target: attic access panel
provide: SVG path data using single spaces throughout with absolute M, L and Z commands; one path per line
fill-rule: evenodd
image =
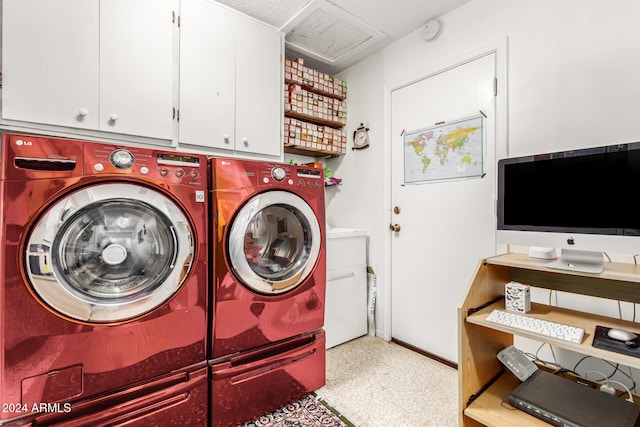
M 324 0 L 313 0 L 285 25 L 280 30 L 286 33 L 285 39 L 287 47 L 329 64 L 334 63 L 350 55 L 357 53 L 384 38 L 385 34 L 375 28 L 343 10 Z

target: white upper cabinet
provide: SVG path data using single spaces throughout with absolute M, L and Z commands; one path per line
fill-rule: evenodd
M 131 136 L 170 141 L 176 146 L 197 147 L 214 153 L 223 150 L 224 155 L 245 154 L 274 157 L 282 156 L 283 78 L 283 34 L 277 30 L 210 0 L 0 0 L 3 14 L 2 117 L 11 125 L 50 132 L 61 131 L 95 136 L 106 131 L 109 138 L 126 139 Z
M 74 127 L 98 128 L 99 119 L 99 4 L 98 0 L 3 0 L 3 61 L 2 114 L 6 119 Z
M 5 119 L 169 139 L 173 137 L 174 77 L 174 33 L 176 26 L 172 19 L 172 11 L 178 11 L 178 0 L 33 0 L 3 0 L 3 93 L 2 114 Z
M 282 150 L 281 132 L 283 120 L 283 79 L 282 34 L 254 21 L 247 19 L 238 19 L 236 30 L 236 150 L 246 152 L 260 152 L 264 154 L 279 155 Z
M 180 54 L 180 115 L 179 142 L 183 143 L 215 148 L 234 149 L 235 137 L 235 69 L 235 14 L 225 8 L 213 4 L 206 0 L 183 0 L 181 4 Z
M 179 6 L 179 0 L 101 0 L 100 8 L 100 129 L 121 133 L 166 139 L 171 139 L 173 135 L 173 108 L 177 105 L 174 101 L 174 32 L 178 25 L 174 22 Z M 175 45 L 177 52 L 177 39 Z
M 276 30 L 208 0 L 181 0 L 180 52 L 180 110 L 179 143 L 199 146 L 207 148 L 231 150 L 241 153 L 252 153 L 271 156 L 280 156 L 282 151 L 281 131 L 282 127 L 282 57 L 283 35 Z

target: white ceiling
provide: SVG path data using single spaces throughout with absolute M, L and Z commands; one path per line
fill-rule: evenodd
M 435 19 L 469 1 L 468 0 L 257 0 L 215 0 L 277 28 L 285 33 L 286 49 L 286 58 L 303 57 L 306 65 L 330 74 L 336 74 L 397 39 L 424 26 L 429 21 Z

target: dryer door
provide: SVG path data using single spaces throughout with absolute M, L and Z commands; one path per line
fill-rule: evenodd
M 320 252 L 321 232 L 317 217 L 310 206 L 300 196 L 284 191 L 270 191 L 255 196 L 244 205 L 232 221 L 227 239 L 229 260 L 236 277 L 251 289 L 266 294 L 277 294 L 293 290 L 305 280 L 313 270 Z
M 169 300 L 179 289 L 189 273 L 194 257 L 194 239 L 189 221 L 177 204 L 159 192 L 134 184 L 116 183 L 93 185 L 67 195 L 51 206 L 32 228 L 25 249 L 25 267 L 29 281 L 35 293 L 47 306 L 64 317 L 91 323 L 112 323 L 125 321 L 145 314 Z

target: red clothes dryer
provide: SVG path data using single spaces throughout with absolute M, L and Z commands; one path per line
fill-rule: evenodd
M 207 366 L 207 265 L 207 188 L 208 164 L 205 156 L 38 136 L 3 134 L 0 167 L 0 208 L 4 221 L 0 230 L 0 352 L 0 402 L 15 405 L 0 414 L 0 421 L 25 415 L 21 409 L 48 403 L 71 403 L 71 412 L 75 402 L 119 392 L 146 383 L 159 376 L 189 367 Z
M 323 331 L 326 279 L 324 185 L 322 170 L 314 168 L 245 160 L 214 158 L 211 166 L 212 186 L 212 235 L 214 257 L 211 368 L 211 425 L 216 426 L 236 425 L 250 420 L 287 404 L 323 386 L 325 382 L 325 335 Z
M 324 184 L 322 169 L 265 162 L 220 158 L 211 158 L 212 192 L 212 236 L 214 256 L 213 287 L 213 334 L 211 359 L 215 360 L 322 328 L 324 323 L 325 284 L 326 276 Z

